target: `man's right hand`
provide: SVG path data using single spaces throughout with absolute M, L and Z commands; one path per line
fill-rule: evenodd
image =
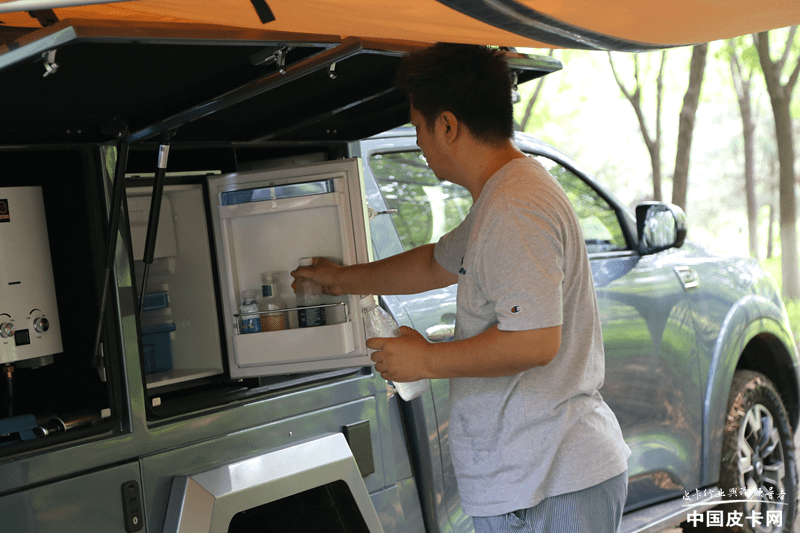
M 413 294 L 444 287 L 458 282 L 458 274 L 451 273 L 442 267 L 434 259 L 434 244 L 427 244 L 399 254 L 373 262 L 343 266 L 321 257 L 315 257 L 311 267 L 299 267 L 290 273 L 295 279 L 291 287 L 296 290 L 296 280 L 300 278 L 309 279 L 320 286 L 324 294 L 335 296 L 346 294 L 364 295 Z
M 347 289 L 341 283 L 340 277 L 342 266 L 322 257 L 315 257 L 313 260 L 313 266 L 301 266 L 289 274 L 295 278 L 291 286 L 296 291 L 297 279 L 302 278 L 311 280 L 316 284 L 320 286 L 323 293 L 327 295 L 338 296 L 347 292 Z

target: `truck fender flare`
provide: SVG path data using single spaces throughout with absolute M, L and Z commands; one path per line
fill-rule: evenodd
M 727 403 L 733 377 L 745 348 L 751 340 L 760 335 L 767 335 L 772 337 L 789 351 L 789 360 L 785 361 L 796 375 L 798 371 L 798 356 L 789 327 L 786 323 L 782 311 L 772 301 L 760 296 L 750 295 L 741 299 L 732 306 L 724 320 L 715 345 L 711 363 L 708 369 L 708 376 L 703 402 L 702 460 L 703 468 L 700 480 L 705 484 L 715 483 L 719 476 L 719 462 L 711 459 L 719 456 L 722 444 L 722 439 L 727 409 Z M 796 426 L 796 412 L 792 421 Z

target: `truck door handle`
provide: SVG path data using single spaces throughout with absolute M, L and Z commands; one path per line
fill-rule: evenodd
M 380 215 L 397 213 L 399 211 L 396 209 L 389 209 L 380 211 L 376 211 L 376 210 L 369 206 L 368 207 L 368 216 L 369 220 L 371 220 L 377 216 Z
M 684 288 L 688 290 L 699 286 L 699 276 L 697 272 L 693 269 L 687 266 L 679 266 L 674 268 Z
M 437 324 L 427 328 L 426 333 L 428 339 L 432 342 L 436 342 L 449 341 L 453 340 L 454 336 L 455 324 Z

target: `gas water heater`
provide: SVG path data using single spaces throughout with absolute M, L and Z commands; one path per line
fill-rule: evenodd
M 51 362 L 53 354 L 62 353 L 62 342 L 57 310 L 57 304 L 43 199 L 41 187 L 9 187 L 0 189 L 0 364 L 14 364 L 18 366 L 39 366 Z

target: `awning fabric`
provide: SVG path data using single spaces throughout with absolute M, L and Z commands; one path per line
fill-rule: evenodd
M 156 27 L 162 23 L 214 25 L 282 32 L 423 42 L 447 41 L 517 47 L 556 47 L 588 49 L 635 51 L 694 44 L 800 24 L 800 0 L 576 0 L 175 0 L 131 0 L 112 3 L 59 7 L 93 0 L 0 0 L 0 33 L 12 34 L 52 23 L 53 16 L 59 20 L 85 19 L 118 21 L 132 27 Z

